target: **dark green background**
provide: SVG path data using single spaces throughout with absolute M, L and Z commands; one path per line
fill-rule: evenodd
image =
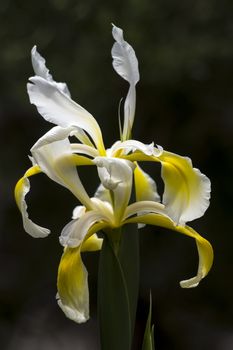
M 83 106 L 95 116 L 102 129 L 106 145 L 110 146 L 119 137 L 117 115 L 119 99 L 127 93 L 127 84 L 112 70 L 110 51 L 113 41 L 111 34 L 111 22 L 124 29 L 126 38 L 136 50 L 141 76 L 137 89 L 137 108 L 133 137 L 147 143 L 153 141 L 168 150 L 191 157 L 195 166 L 210 177 L 212 184 L 212 196 L 211 205 L 205 216 L 190 224 L 213 243 L 215 254 L 214 266 L 209 275 L 196 289 L 182 290 L 178 283 L 181 279 L 190 277 L 196 272 L 197 256 L 194 242 L 188 238 L 164 230 L 148 227 L 141 231 L 141 279 L 136 342 L 134 349 L 138 350 L 147 314 L 150 288 L 153 296 L 153 318 L 155 325 L 156 349 L 161 350 L 229 350 L 233 348 L 233 285 L 232 278 L 233 262 L 232 213 L 233 187 L 232 183 L 233 117 L 233 1 L 201 0 L 135 0 L 115 1 L 80 0 L 20 1 L 0 0 L 0 143 L 0 328 L 1 349 L 13 350 L 98 349 L 98 334 L 96 322 L 96 277 L 99 254 L 86 255 L 85 261 L 90 273 L 91 319 L 87 324 L 79 326 L 65 318 L 55 302 L 57 269 L 62 249 L 58 242 L 58 236 L 63 226 L 69 221 L 72 209 L 77 204 L 71 194 L 42 175 L 32 180 L 32 190 L 28 199 L 31 217 L 37 222 L 52 229 L 51 236 L 43 240 L 33 239 L 23 231 L 20 215 L 13 200 L 13 189 L 17 180 L 30 165 L 27 155 L 31 147 L 51 126 L 40 117 L 34 107 L 30 105 L 26 91 L 27 78 L 33 74 L 30 59 L 30 50 L 35 43 L 46 60 L 55 80 L 67 82 L 74 100 Z M 84 169 L 81 173 L 91 195 L 95 188 L 96 174 Z

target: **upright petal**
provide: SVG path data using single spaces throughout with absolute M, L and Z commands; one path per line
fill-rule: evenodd
M 86 110 L 71 99 L 52 82 L 38 76 L 30 78 L 30 82 L 27 85 L 30 102 L 36 106 L 40 114 L 48 121 L 64 128 L 71 127 L 77 127 L 83 129 L 90 135 L 101 154 L 105 154 L 101 131 L 98 124 L 91 114 L 86 111 Z
M 46 62 L 44 58 L 38 53 L 37 48 L 38 47 L 34 46 L 31 51 L 31 55 L 33 70 L 34 68 L 35 75 L 39 76 L 49 81 L 54 83 L 58 88 L 68 96 L 70 97 L 70 93 L 66 84 L 64 83 L 59 83 L 54 81 L 52 76 L 49 72 L 49 70 L 46 66 Z
M 30 190 L 30 183 L 28 177 L 32 176 L 41 172 L 40 168 L 39 167 L 35 165 L 36 166 L 31 167 L 17 183 L 15 189 L 15 196 L 16 202 L 22 215 L 24 230 L 34 238 L 42 238 L 47 236 L 50 232 L 51 231 L 47 229 L 36 224 L 30 219 L 29 218 L 27 210 L 27 205 L 25 199 L 25 197 Z
M 139 79 L 138 62 L 134 51 L 132 47 L 124 40 L 123 35 L 123 30 L 113 25 L 112 35 L 116 42 L 114 44 L 112 48 L 113 67 L 118 74 L 123 78 L 128 81 L 130 85 L 128 93 L 126 99 L 124 107 L 124 118 L 123 135 L 123 140 L 129 139 L 134 120 L 136 100 L 136 91 L 135 87 Z
M 122 217 L 130 199 L 132 187 L 132 177 L 135 166 L 133 163 L 123 159 L 114 158 L 106 157 L 96 157 L 94 161 L 98 168 L 98 173 L 101 181 L 104 187 L 109 190 L 112 194 L 113 206 L 113 210 L 116 222 L 116 225 L 119 225 L 122 219 Z
M 83 205 L 90 209 L 92 205 L 91 201 L 82 184 L 77 173 L 70 144 L 68 138 L 60 141 L 56 141 L 48 144 L 45 143 L 42 147 L 38 147 L 34 146 L 31 150 L 33 157 L 44 173 L 54 181 L 67 188 L 78 198 Z
M 197 245 L 199 257 L 199 262 L 197 274 L 196 276 L 187 280 L 181 281 L 180 284 L 182 288 L 189 288 L 196 287 L 199 283 L 208 273 L 212 266 L 213 260 L 213 250 L 211 245 L 206 239 L 201 236 L 194 230 L 188 226 L 178 226 L 170 219 L 164 215 L 156 214 L 149 214 L 145 215 L 139 216 L 133 218 L 127 219 L 124 223 L 136 223 L 149 224 L 164 227 L 182 234 L 186 235 L 195 239 Z
M 191 160 L 189 158 L 180 156 L 169 152 L 164 151 L 158 159 L 162 164 L 162 176 L 165 187 L 163 198 L 163 204 L 166 206 L 168 214 L 177 224 L 184 225 L 186 221 L 191 221 L 202 216 L 208 207 L 209 206 L 210 190 L 210 180 L 196 168 L 193 168 Z

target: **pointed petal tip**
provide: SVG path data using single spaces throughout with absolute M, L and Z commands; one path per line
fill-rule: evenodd
M 181 288 L 194 288 L 198 286 L 200 282 L 200 280 L 203 278 L 199 277 L 195 277 L 187 280 L 180 281 L 180 284 Z
M 56 298 L 59 306 L 62 310 L 66 316 L 66 317 L 75 322 L 79 324 L 87 322 L 89 319 L 89 315 L 85 315 L 84 313 L 79 312 L 79 311 L 68 306 L 63 304 L 59 296 L 59 294 L 57 294 Z

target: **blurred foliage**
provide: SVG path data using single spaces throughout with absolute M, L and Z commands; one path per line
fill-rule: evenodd
M 94 115 L 102 127 L 106 144 L 109 145 L 118 138 L 118 127 L 117 114 L 119 100 L 127 92 L 127 85 L 112 70 L 110 50 L 113 42 L 111 34 L 111 22 L 123 28 L 126 40 L 132 44 L 138 56 L 141 78 L 137 91 L 137 108 L 134 132 L 135 137 L 145 142 L 154 141 L 171 151 L 190 156 L 196 166 L 212 179 L 212 204 L 205 217 L 192 224 L 213 243 L 215 251 L 215 264 L 209 276 L 197 289 L 188 291 L 180 289 L 178 281 L 195 270 L 197 260 L 193 242 L 165 231 L 146 228 L 141 233 L 141 299 L 139 305 L 136 337 L 140 343 L 147 315 L 150 287 L 153 295 L 153 313 L 157 348 L 169 350 L 197 349 L 228 350 L 233 348 L 232 301 L 233 282 L 231 278 L 233 265 L 232 250 L 232 211 L 233 189 L 232 183 L 233 111 L 233 23 L 232 19 L 233 2 L 228 0 L 155 0 L 100 1 L 94 0 L 58 0 L 40 1 L 0 0 L 0 40 L 1 44 L 0 67 L 0 108 L 1 148 L 0 189 L 1 193 L 0 212 L 0 274 L 0 301 L 1 305 L 0 326 L 1 348 L 23 350 L 32 349 L 71 349 L 73 344 L 81 344 L 80 349 L 94 349 L 96 341 L 96 324 L 77 326 L 64 318 L 57 306 L 54 296 L 56 292 L 56 271 L 61 252 L 57 237 L 61 229 L 68 220 L 76 201 L 65 189 L 61 189 L 44 177 L 32 181 L 32 192 L 29 197 L 31 216 L 54 232 L 47 240 L 34 240 L 24 233 L 12 193 L 15 182 L 29 166 L 27 155 L 31 146 L 50 127 L 29 103 L 26 88 L 27 79 L 33 74 L 30 59 L 30 49 L 36 44 L 56 80 L 67 82 L 74 99 Z M 92 315 L 95 316 L 97 254 L 85 257 L 90 276 Z M 93 193 L 95 173 L 82 177 L 90 183 L 89 192 Z

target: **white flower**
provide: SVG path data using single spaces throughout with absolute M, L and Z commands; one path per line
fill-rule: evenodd
M 60 242 L 64 247 L 64 253 L 61 260 L 58 273 L 58 303 L 68 317 L 77 322 L 85 322 L 89 316 L 89 302 L 87 272 L 81 258 L 81 252 L 101 249 L 102 240 L 97 237 L 96 233 L 101 230 L 107 230 L 117 228 L 129 223 L 136 223 L 141 227 L 146 224 L 162 226 L 195 239 L 199 255 L 199 266 L 197 274 L 194 278 L 181 282 L 181 287 L 195 287 L 208 272 L 212 265 L 213 253 L 211 244 L 185 223 L 202 216 L 209 205 L 210 191 L 210 180 L 193 166 L 190 159 L 164 150 L 161 146 L 154 147 L 154 143 L 146 144 L 131 138 L 132 128 L 134 120 L 136 100 L 136 85 L 139 80 L 138 62 L 133 48 L 124 40 L 122 30 L 113 25 L 113 36 L 115 40 L 112 50 L 113 66 L 117 73 L 129 83 L 129 90 L 125 101 L 123 127 L 120 127 L 120 139 L 108 149 L 105 148 L 100 127 L 92 115 L 71 99 L 67 84 L 55 82 L 46 65 L 44 59 L 37 51 L 35 46 L 32 50 L 32 60 L 35 76 L 30 78 L 27 86 L 30 102 L 35 105 L 43 118 L 55 125 L 35 143 L 31 150 L 32 166 L 17 183 L 15 190 L 15 198 L 22 215 L 25 230 L 34 237 L 44 237 L 49 234 L 49 230 L 34 223 L 28 216 L 25 198 L 30 189 L 29 177 L 42 172 L 51 179 L 69 190 L 81 204 L 74 209 L 72 221 L 65 226 L 60 237 Z M 85 165 L 97 167 L 100 184 L 93 198 L 89 197 L 78 175 L 77 167 Z M 138 164 L 147 161 L 161 163 L 161 176 L 164 183 L 164 192 L 161 199 L 157 191 L 156 182 Z M 136 202 L 130 204 L 131 190 L 135 186 Z M 72 144 L 68 136 L 76 136 L 77 142 Z

